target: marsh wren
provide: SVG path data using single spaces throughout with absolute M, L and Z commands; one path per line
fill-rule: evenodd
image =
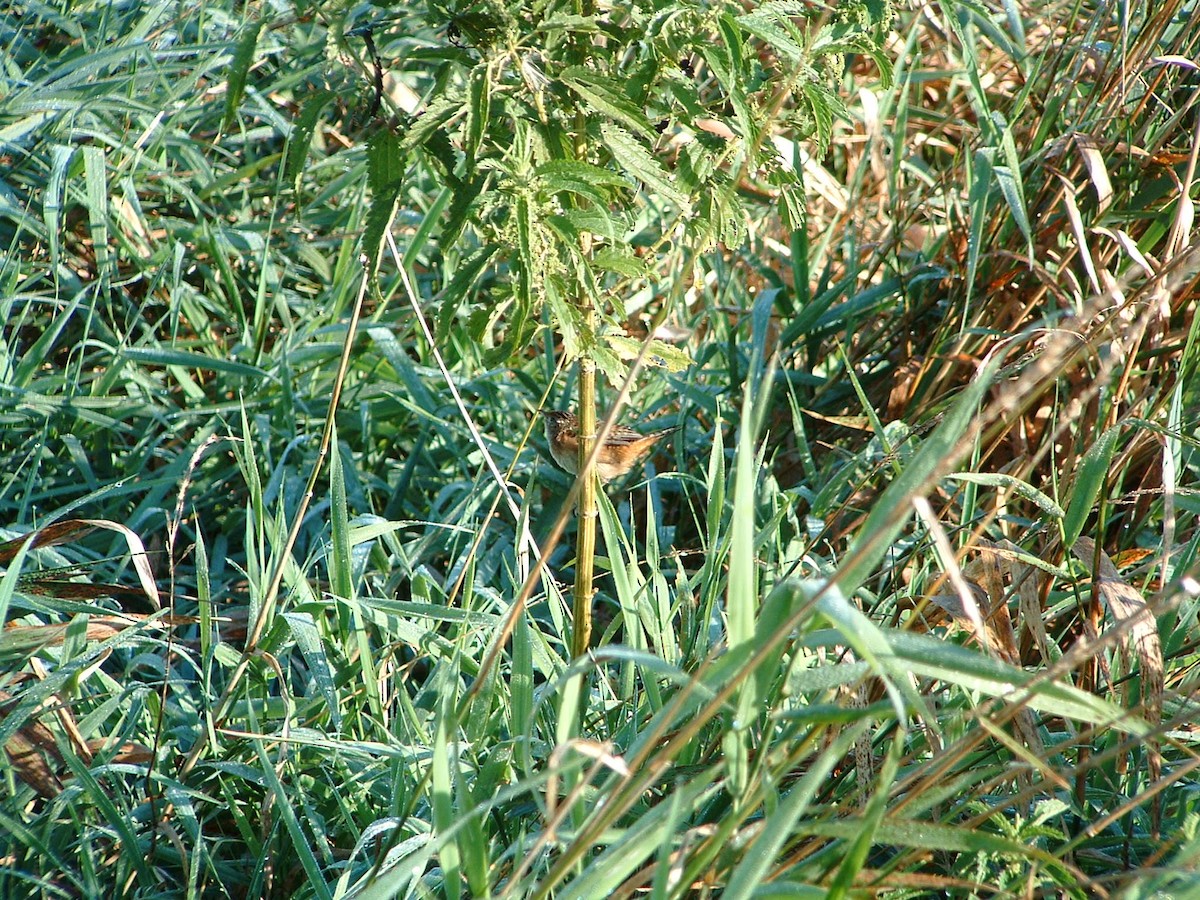
M 608 482 L 629 472 L 651 447 L 655 443 L 663 437 L 677 430 L 679 425 L 646 434 L 642 434 L 624 426 L 616 425 L 611 429 L 598 456 L 595 468 L 602 482 Z M 542 410 L 546 420 L 546 437 L 552 457 L 557 465 L 572 475 L 577 474 L 579 466 L 579 422 L 574 414 L 557 410 Z

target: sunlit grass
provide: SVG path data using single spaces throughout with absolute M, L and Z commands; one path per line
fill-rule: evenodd
M 0 607 L 10 628 L 1 641 L 6 795 L 0 804 L 2 896 L 851 896 L 1093 896 L 1194 891 L 1196 513 L 1195 263 L 1185 211 L 1195 124 L 1185 66 L 1200 32 L 1179 4 L 1128 23 L 1065 5 L 996 11 L 950 4 L 900 12 L 887 52 L 899 64 L 891 87 L 851 56 L 842 92 L 850 112 L 824 157 L 805 156 L 806 231 L 784 232 L 774 203 L 758 206 L 745 243 L 695 260 L 666 245 L 629 308 L 667 311 L 695 365 L 639 377 L 629 417 L 636 428 L 664 414 L 685 427 L 602 502 L 593 653 L 570 659 L 571 542 L 546 543 L 571 482 L 546 459 L 528 415 L 545 393 L 560 406 L 574 393 L 553 337 L 501 361 L 485 317 L 455 314 L 433 300 L 466 261 L 438 240 L 447 202 L 438 171 L 411 167 L 392 228 L 458 397 L 450 389 L 391 260 L 371 282 L 347 372 L 337 365 L 365 272 L 358 258 L 367 213 L 365 130 L 372 76 L 335 14 L 266 21 L 252 43 L 239 9 L 85 5 L 2 14 L 11 48 L 0 90 L 0 518 L 8 538 L 87 518 L 109 528 L 64 526 L 56 545 L 0 547 Z M 379 42 L 385 61 L 445 35 L 410 16 L 416 37 Z M 525 529 L 548 562 L 525 606 L 514 606 L 534 560 Z M 318 454 L 335 380 L 343 392 L 328 456 Z M 320 475 L 293 545 L 287 540 L 314 467 Z M 141 562 L 148 559 L 163 607 L 152 611 Z M 238 666 L 259 617 L 263 627 L 244 672 Z

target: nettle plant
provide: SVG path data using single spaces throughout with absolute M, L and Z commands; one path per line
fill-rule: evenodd
M 773 2 L 748 10 L 742 2 L 648 2 L 621 7 L 580 1 L 509 5 L 493 3 L 428 3 L 421 16 L 439 40 L 410 39 L 413 10 L 372 27 L 385 69 L 425 92 L 416 114 L 378 130 L 370 140 L 372 211 L 365 246 L 374 254 L 413 165 L 423 165 L 448 192 L 436 242 L 448 266 L 439 300 L 442 329 L 467 314 L 472 337 L 494 348 L 496 363 L 531 344 L 546 306 L 568 357 L 589 358 L 616 384 L 622 380 L 630 347 L 622 298 L 654 277 L 656 254 L 669 244 L 699 255 L 719 244 L 735 248 L 744 238 L 746 214 L 739 188 L 751 181 L 777 196 L 785 233 L 804 221 L 798 169 L 778 154 L 772 135 L 811 140 L 822 153 L 843 106 L 834 92 L 849 54 L 869 55 L 889 75 L 878 45 L 892 12 L 884 0 L 833 4 Z M 652 355 L 677 362 L 678 354 L 659 344 Z M 477 290 L 488 273 L 487 292 Z
M 596 431 L 595 372 L 622 385 L 632 358 L 679 370 L 690 362 L 686 354 L 661 341 L 628 335 L 624 298 L 635 292 L 658 294 L 667 251 L 691 260 L 719 245 L 735 249 L 745 238 L 745 188 L 778 200 L 781 231 L 787 235 L 803 227 L 799 160 L 784 160 L 772 138 L 811 139 L 823 153 L 842 107 L 834 91 L 850 54 L 868 54 L 888 79 L 879 44 L 891 11 L 883 0 L 834 5 L 774 1 L 749 10 L 740 2 L 687 3 L 665 0 L 618 8 L 585 0 L 505 5 L 496 1 L 465 4 L 429 3 L 417 29 L 411 11 L 354 30 L 370 47 L 380 95 L 383 69 L 424 91 L 419 107 L 405 118 L 382 122 L 369 141 L 369 179 L 373 197 L 364 240 L 367 253 L 378 263 L 407 182 L 417 172 L 441 186 L 439 223 L 420 229 L 441 256 L 442 286 L 437 295 L 439 337 L 465 322 L 472 343 L 490 348 L 490 364 L 502 364 L 538 339 L 543 322 L 553 328 L 567 361 L 578 359 L 579 472 L 585 473 Z M 589 645 L 597 485 L 586 473 L 578 481 L 573 653 L 582 654 Z

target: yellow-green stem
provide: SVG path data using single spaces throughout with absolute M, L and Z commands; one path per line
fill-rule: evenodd
M 595 363 L 586 349 L 580 357 L 578 414 L 580 438 L 579 442 L 578 477 L 582 479 L 577 506 L 576 576 L 574 589 L 572 655 L 578 657 L 586 653 L 590 645 L 597 507 L 596 496 L 598 482 L 594 468 L 585 466 L 591 457 L 596 434 L 595 389 Z M 596 311 L 589 288 L 581 285 L 577 302 L 583 314 L 583 335 L 596 334 Z M 581 108 L 576 113 L 573 140 L 575 159 L 584 160 L 587 155 L 587 120 Z M 589 257 L 592 249 L 591 236 L 585 231 L 581 238 L 581 247 L 584 257 Z M 591 0 L 576 0 L 577 11 L 583 16 L 591 13 Z M 587 55 L 587 50 L 581 46 L 576 46 L 581 63 Z
M 579 397 L 579 476 L 582 480 L 577 508 L 578 512 L 578 524 L 576 554 L 576 573 L 574 595 L 574 624 L 572 650 L 574 658 L 586 653 L 590 644 L 597 505 L 596 497 L 597 483 L 594 466 L 585 470 L 585 463 L 591 455 L 596 433 L 595 390 L 595 366 L 593 360 L 585 354 L 580 360 Z M 589 303 L 585 311 L 585 321 L 589 329 L 594 327 L 595 312 Z

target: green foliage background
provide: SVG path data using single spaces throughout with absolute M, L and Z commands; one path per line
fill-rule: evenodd
M 914 896 L 1147 896 L 1196 890 L 1195 719 L 1195 273 L 1189 208 L 1198 145 L 1191 68 L 1200 31 L 1189 6 L 982 5 L 760 4 L 302 6 L 84 2 L 11 5 L 0 18 L 0 495 L 0 617 L 0 743 L 4 744 L 0 893 L 4 896 Z M 569 551 L 543 545 L 570 481 L 539 458 L 527 411 L 570 395 L 572 357 L 587 351 L 617 383 L 647 337 L 656 366 L 635 383 L 634 417 L 686 426 L 647 471 L 601 499 L 602 563 L 594 654 L 570 659 Z M 550 563 L 527 607 L 513 604 L 537 552 Z M 164 608 L 149 603 L 148 563 Z

